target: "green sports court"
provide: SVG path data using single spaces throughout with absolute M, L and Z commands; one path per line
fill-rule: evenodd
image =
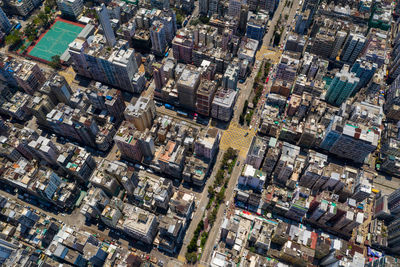
M 50 62 L 53 56 L 57 55 L 61 56 L 65 51 L 70 43 L 76 38 L 83 29 L 83 25 L 76 23 L 71 22 L 61 19 L 57 19 L 55 23 L 51 27 L 48 31 L 41 35 L 38 42 L 33 47 L 28 50 L 28 55 L 34 58 L 48 62 Z

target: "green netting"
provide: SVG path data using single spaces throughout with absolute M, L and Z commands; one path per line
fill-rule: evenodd
M 30 52 L 29 55 L 46 60 L 47 61 L 51 61 L 51 58 L 55 55 L 61 56 L 65 51 L 70 43 L 75 39 L 82 30 L 82 27 L 61 21 L 57 21 L 50 29 L 42 38 Z

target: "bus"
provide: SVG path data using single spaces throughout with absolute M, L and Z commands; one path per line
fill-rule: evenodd
M 178 115 L 186 118 L 188 117 L 188 113 L 181 111 L 178 110 L 177 113 Z

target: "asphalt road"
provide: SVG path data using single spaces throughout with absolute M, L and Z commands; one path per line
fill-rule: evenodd
M 248 100 L 250 104 L 251 100 L 249 98 L 251 95 L 255 77 L 257 75 L 258 69 L 261 63 L 256 61 L 254 65 L 253 69 L 250 75 L 243 84 L 238 83 L 238 87 L 240 90 L 239 95 L 236 102 L 234 114 L 232 120 L 237 121 L 238 123 L 241 112 L 242 112 L 245 100 Z
M 272 33 L 275 25 L 281 13 L 277 11 L 283 11 L 281 20 L 283 20 L 284 16 L 288 14 L 288 18 L 285 23 L 284 28 L 285 29 L 281 37 L 279 47 L 284 45 L 286 41 L 287 37 L 287 33 L 293 30 L 294 23 L 291 21 L 293 20 L 297 10 L 299 7 L 299 0 L 293 0 L 293 4 L 291 8 L 289 7 L 284 7 L 284 1 L 280 1 L 278 8 L 273 18 L 273 22 L 270 28 L 271 29 L 264 38 L 263 44 L 269 44 L 272 37 Z M 276 68 L 271 66 L 268 81 L 264 86 L 264 89 L 255 111 L 255 113 L 251 122 L 251 126 L 256 128 L 258 125 L 266 97 L 266 95 L 270 93 L 270 89 L 273 83 L 273 78 L 276 72 Z
M 225 214 L 231 212 L 232 206 L 227 208 L 225 203 L 220 206 L 220 208 L 218 212 L 217 219 L 209 234 L 209 236 L 203 251 L 200 263 L 207 266 L 210 262 L 214 246 L 218 243 L 219 239 L 220 227 L 225 216 Z M 244 101 L 250 97 L 255 77 L 256 76 L 260 62 L 256 63 L 251 74 L 247 79 L 243 86 L 238 85 L 241 90 L 236 104 L 236 108 L 233 119 L 237 120 L 239 117 L 243 108 Z M 234 196 L 233 192 L 238 180 L 241 171 L 245 161 L 245 158 L 237 158 L 240 163 L 238 167 L 236 165 L 231 175 L 226 193 L 226 201 L 233 203 Z M 269 45 L 272 37 L 274 27 L 277 22 L 284 7 L 284 1 L 280 1 L 279 5 L 272 20 L 272 24 L 270 27 L 270 31 L 268 31 L 263 40 L 263 45 Z M 268 82 L 264 87 L 264 91 L 256 109 L 255 117 L 251 124 L 253 127 L 257 127 L 265 98 L 266 93 L 270 90 L 273 79 L 269 78 Z M 293 0 L 294 2 L 291 8 L 285 8 L 285 14 L 289 13 L 288 19 L 284 27 L 291 24 L 291 20 L 293 19 L 299 4 L 299 0 Z M 273 77 L 275 68 L 271 68 L 269 77 Z M 286 40 L 286 32 L 282 35 L 281 42 Z
M 217 156 L 216 163 L 214 166 L 213 171 L 210 177 L 207 181 L 200 198 L 200 200 L 197 205 L 194 213 L 192 222 L 191 223 L 186 232 L 183 243 L 180 253 L 178 257 L 180 259 L 184 259 L 187 251 L 187 247 L 191 240 L 193 236 L 194 231 L 200 221 L 201 220 L 202 220 L 206 205 L 207 205 L 208 201 L 208 192 L 207 188 L 214 183 L 215 178 L 215 174 L 217 173 L 219 167 L 219 163 L 225 151 L 221 150 L 220 150 Z
M 263 39 L 263 45 L 268 46 L 269 46 L 273 37 L 274 29 L 279 19 L 280 15 L 282 12 L 284 7 L 285 1 L 279 1 L 278 7 L 277 8 L 271 21 L 270 27 L 268 32 L 265 35 Z M 285 17 L 283 16 L 282 16 L 281 20 Z M 297 1 L 299 0 L 295 0 Z
M 232 206 L 227 210 L 226 201 L 229 201 L 229 203 L 233 203 L 234 199 L 234 195 L 233 192 L 244 164 L 245 160 L 244 158 L 238 158 L 238 161 L 240 161 L 240 164 L 235 166 L 232 172 L 225 195 L 226 196 L 225 201 L 219 208 L 216 221 L 213 226 L 210 232 L 209 231 L 209 236 L 203 251 L 201 261 L 202 264 L 208 265 L 211 259 L 212 254 L 214 245 L 216 245 L 219 241 L 220 227 L 225 217 L 225 212 L 227 213 Z

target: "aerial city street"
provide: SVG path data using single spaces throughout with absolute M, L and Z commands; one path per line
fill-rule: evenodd
M 0 0 L 0 266 L 152 267 L 194 267 L 400 267 L 400 1 L 390 0 Z

